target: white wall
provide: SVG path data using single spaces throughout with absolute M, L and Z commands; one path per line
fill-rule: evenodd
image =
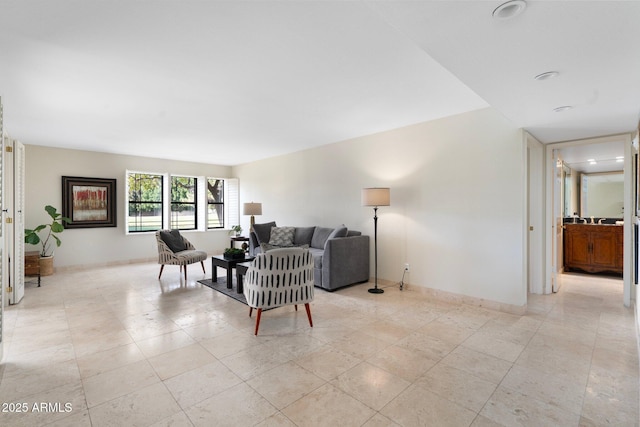
M 66 229 L 60 236 L 62 244 L 55 252 L 55 267 L 72 266 L 96 265 L 153 259 L 157 256 L 157 248 L 154 234 L 125 235 L 125 180 L 126 170 L 220 177 L 231 177 L 231 167 L 159 159 L 44 147 L 33 145 L 26 145 L 26 198 L 25 227 L 30 228 L 46 222 L 49 218 L 43 207 L 49 203 L 62 212 L 62 176 L 109 178 L 117 178 L 117 228 Z M 186 237 L 198 248 L 213 253 L 221 253 L 224 248 L 229 246 L 229 236 L 226 230 L 214 230 L 206 232 L 185 232 Z M 37 249 L 27 245 L 26 250 Z
M 526 288 L 524 258 L 525 202 L 524 138 L 521 131 L 494 110 L 488 108 L 472 112 L 235 167 L 234 173 L 240 180 L 241 202 L 253 201 L 262 203 L 263 215 L 255 218 L 258 223 L 274 220 L 280 225 L 311 225 L 334 226 L 341 224 L 373 236 L 373 209 L 360 206 L 360 192 L 363 187 L 386 186 L 391 187 L 391 206 L 379 208 L 378 235 L 379 278 L 398 282 L 407 261 L 412 271 L 406 281 L 412 285 L 518 306 L 526 305 Z M 243 227 L 248 227 L 248 218 L 244 217 Z

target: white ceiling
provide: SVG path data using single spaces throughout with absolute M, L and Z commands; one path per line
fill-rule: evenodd
M 636 128 L 640 115 L 640 1 L 529 1 L 526 11 L 510 20 L 495 20 L 490 13 L 503 1 L 181 1 L 0 0 L 0 94 L 3 100 L 5 129 L 23 143 L 233 165 L 491 106 L 545 143 L 629 132 Z M 554 69 L 561 75 L 545 82 L 535 81 L 533 76 Z M 575 108 L 555 114 L 553 108 L 566 104 Z

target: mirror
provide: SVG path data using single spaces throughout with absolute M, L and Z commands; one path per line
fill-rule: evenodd
M 580 182 L 580 216 L 584 218 L 592 216 L 598 218 L 623 218 L 624 194 L 624 175 L 621 170 L 620 172 L 588 174 L 582 174 Z

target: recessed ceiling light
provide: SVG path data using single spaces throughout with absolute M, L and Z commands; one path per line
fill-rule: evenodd
M 573 108 L 572 106 L 561 106 L 553 109 L 554 112 L 563 112 L 569 110 Z
M 594 165 L 598 163 L 594 160 L 590 160 L 592 161 L 589 161 L 589 164 Z
M 595 162 L 595 159 L 589 159 L 586 161 L 591 162 Z
M 523 0 L 512 0 L 502 4 L 495 9 L 492 14 L 494 18 L 501 19 L 509 19 L 514 17 L 521 13 L 526 7 L 526 2 Z
M 556 71 L 548 71 L 550 72 L 546 72 L 536 75 L 534 78 L 535 80 L 542 81 L 546 80 L 551 79 L 558 76 L 560 74 Z

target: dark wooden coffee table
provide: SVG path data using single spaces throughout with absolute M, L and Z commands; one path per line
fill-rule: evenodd
M 239 293 L 243 293 L 243 282 L 244 276 L 246 273 L 252 262 L 248 261 L 246 262 L 238 263 L 236 266 L 236 272 L 237 292 Z
M 233 269 L 237 264 L 252 261 L 255 257 L 247 257 L 240 259 L 228 259 L 221 255 L 215 255 L 211 257 L 212 271 L 212 281 L 217 283 L 217 267 L 221 267 L 226 269 L 227 288 L 230 289 L 232 288 L 233 275 Z M 241 285 L 237 291 L 238 293 L 242 293 Z

